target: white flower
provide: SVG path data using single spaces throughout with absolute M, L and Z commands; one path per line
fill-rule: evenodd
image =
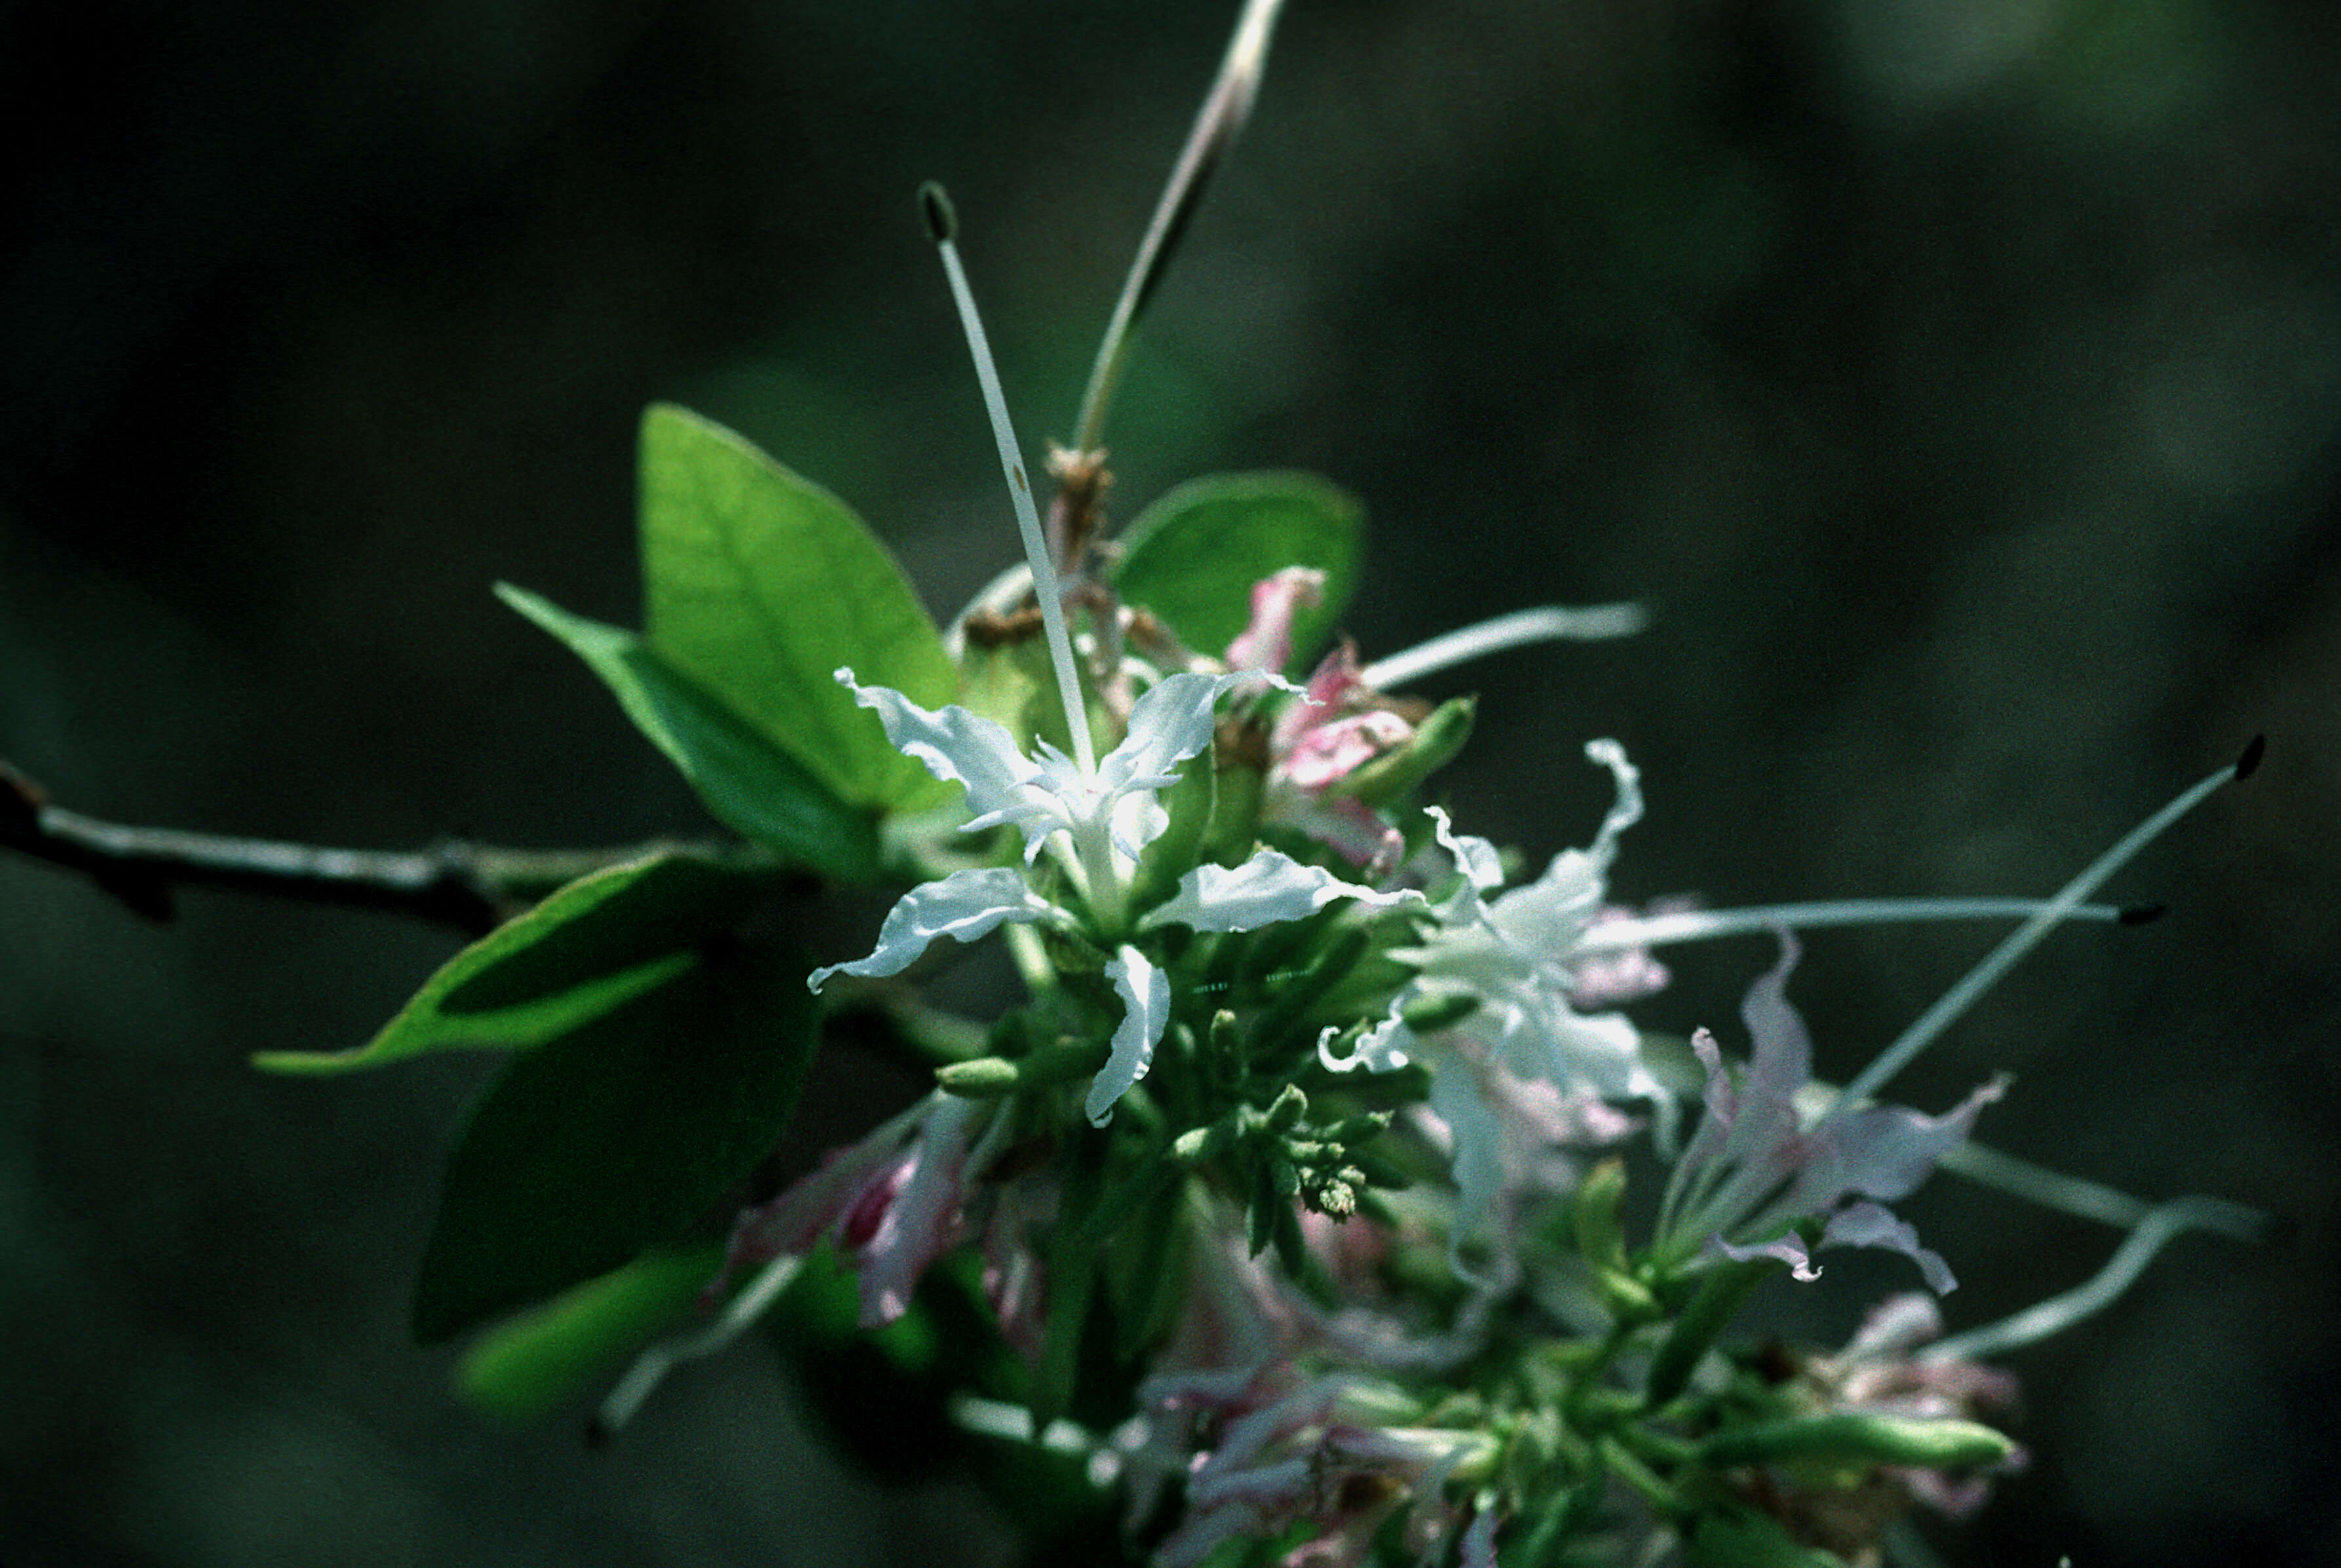
M 1667 1116 L 1672 1099 L 1640 1061 L 1639 1032 L 1622 1014 L 1579 1014 L 1571 1005 L 1580 938 L 1602 915 L 1605 875 L 1619 835 L 1642 814 L 1638 775 L 1615 741 L 1589 742 L 1587 754 L 1611 770 L 1617 783 L 1617 799 L 1590 848 L 1561 852 L 1537 880 L 1488 899 L 1504 880 L 1496 849 L 1486 839 L 1453 834 L 1445 813 L 1430 807 L 1438 839 L 1463 876 L 1459 887 L 1439 904 L 1418 946 L 1394 950 L 1391 956 L 1417 970 L 1387 1014 L 1346 1058 L 1320 1048 L 1328 1068 L 1386 1071 L 1420 1060 L 1432 1072 L 1431 1106 L 1451 1134 L 1453 1170 L 1461 1193 L 1456 1243 L 1488 1228 L 1519 1163 L 1508 1141 L 1512 1081 L 1542 1084 L 1571 1102 L 1648 1099 Z M 1460 1021 L 1422 1034 L 1406 1020 L 1449 1002 L 1474 1004 Z
M 1202 933 L 1247 931 L 1308 915 L 1343 897 L 1378 908 L 1422 900 L 1418 893 L 1377 893 L 1264 848 L 1234 869 L 1206 864 L 1185 874 L 1170 898 L 1132 921 L 1127 900 L 1140 857 L 1168 824 L 1157 792 L 1176 782 L 1176 767 L 1211 744 L 1214 702 L 1228 689 L 1264 679 L 1257 672 L 1217 676 L 1186 672 L 1164 678 L 1132 704 L 1125 739 L 1091 771 L 1042 741 L 1028 757 L 1001 724 L 957 705 L 929 711 L 891 688 L 860 685 L 844 669 L 837 674 L 862 705 L 876 710 L 892 744 L 941 778 L 963 784 L 972 816 L 963 832 L 1011 824 L 1025 837 L 1025 871 L 998 867 L 964 870 L 911 889 L 885 918 L 875 951 L 865 959 L 818 968 L 808 979 L 814 992 L 838 972 L 870 978 L 901 974 L 939 936 L 973 942 L 1003 924 L 1042 924 L 1083 935 L 1112 954 L 1104 970 L 1125 1010 L 1084 1106 L 1092 1124 L 1103 1125 L 1119 1096 L 1145 1074 L 1170 1015 L 1170 980 L 1134 940 L 1165 924 L 1180 924 Z M 1051 851 L 1079 887 L 1083 909 L 1068 908 L 1035 888 L 1031 869 L 1044 848 Z

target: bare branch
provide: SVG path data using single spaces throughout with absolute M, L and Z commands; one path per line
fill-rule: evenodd
M 411 853 L 354 850 L 110 823 L 51 804 L 40 785 L 0 761 L 0 846 L 83 874 L 142 916 L 161 921 L 173 915 L 174 889 L 184 885 L 230 888 L 344 907 L 371 908 L 405 914 L 480 934 L 573 879 L 662 849 L 688 848 L 729 861 L 782 869 L 755 851 L 732 844 L 656 841 L 619 848 L 524 851 L 453 840 Z

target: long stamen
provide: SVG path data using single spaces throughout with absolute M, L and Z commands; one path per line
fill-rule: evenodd
M 2138 1221 L 2104 1268 L 2087 1283 L 1991 1324 L 1938 1341 L 1917 1353 L 1919 1362 L 1971 1360 L 2000 1354 L 2056 1334 L 2103 1309 L 2121 1294 L 2169 1241 L 2191 1229 L 2215 1229 L 2231 1233 L 2256 1218 L 2252 1210 L 2221 1200 L 2199 1196 L 2174 1200 L 2153 1208 Z
M 1075 451 L 1088 452 L 1100 444 L 1106 413 L 1125 361 L 1132 330 L 1198 205 L 1210 175 L 1248 117 L 1263 72 L 1270 39 L 1282 0 L 1247 0 L 1220 70 L 1157 205 L 1107 327 L 1076 422 Z
M 704 1329 L 664 1339 L 643 1350 L 598 1408 L 591 1431 L 604 1438 L 623 1428 L 678 1363 L 711 1355 L 729 1345 L 752 1327 L 793 1280 L 804 1259 L 797 1254 L 784 1254 L 772 1260 L 752 1283 L 729 1303 L 715 1323 Z
M 2248 775 L 2259 760 L 2262 744 L 2256 740 L 2237 764 L 2216 771 L 2171 802 L 2107 851 L 2042 906 L 1912 1024 L 1849 1084 L 1830 1117 L 1869 1098 L 1938 1036 L 1987 991 L 2057 923 L 2072 916 L 2089 894 L 2160 834 L 2228 782 Z
M 1697 910 L 1599 922 L 1571 944 L 1571 955 L 1663 945 L 1736 935 L 1840 925 L 1876 924 L 2027 917 L 2047 909 L 2049 901 L 2009 898 L 1910 898 L 1798 903 L 1712 911 Z M 2067 918 L 2127 924 L 2139 923 L 2142 911 L 2126 906 L 2079 904 L 2067 912 Z
M 920 202 L 931 235 L 938 246 L 976 368 L 1018 519 L 1078 764 L 1085 775 L 1095 774 L 1096 756 L 1064 617 L 1058 577 L 1044 544 L 1033 498 L 989 347 L 955 245 L 956 215 L 941 185 L 930 182 L 920 188 Z
M 1360 672 L 1360 678 L 1368 687 L 1389 690 L 1434 672 L 1518 646 L 1555 640 L 1601 640 L 1635 634 L 1648 623 L 1647 612 L 1637 603 L 1619 603 L 1584 607 L 1542 606 L 1507 614 L 1438 635 L 1405 651 L 1373 662 Z
M 2154 1213 L 2158 1206 L 2105 1184 L 2045 1167 L 1970 1140 L 1945 1151 L 1937 1161 L 1938 1169 L 2052 1210 L 2127 1230 L 2137 1228 Z M 2197 1211 L 2196 1224 L 2243 1241 L 2256 1241 L 2263 1234 L 2269 1220 L 2265 1213 L 2237 1203 L 2201 1199 L 2210 1206 Z

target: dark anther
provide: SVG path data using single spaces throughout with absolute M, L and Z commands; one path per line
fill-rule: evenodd
M 2260 764 L 2264 757 L 2266 749 L 2266 735 L 2255 735 L 2245 748 L 2235 766 L 2235 779 L 2239 782 L 2251 776 Z
M 2117 914 L 2118 924 L 2127 926 L 2142 925 L 2158 920 L 2167 913 L 2167 906 L 2161 903 L 2124 906 Z
M 918 195 L 921 210 L 931 239 L 939 245 L 955 241 L 957 227 L 955 212 L 946 193 L 940 184 L 930 180 L 921 185 Z

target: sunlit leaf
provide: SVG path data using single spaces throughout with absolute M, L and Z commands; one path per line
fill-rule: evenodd
M 862 684 L 890 685 L 926 706 L 950 701 L 957 677 L 938 634 L 893 558 L 842 502 L 718 424 L 674 406 L 657 404 L 644 414 L 640 454 L 642 550 L 645 582 L 647 641 L 664 657 L 854 804 L 882 808 L 918 807 L 948 799 L 948 789 L 889 745 L 880 724 L 834 681 L 834 671 L 849 666 Z
M 632 721 L 684 774 L 712 814 L 729 826 L 806 866 L 845 881 L 868 881 L 876 877 L 878 850 L 874 823 L 869 812 L 848 804 L 822 779 L 681 671 L 636 634 L 568 614 L 541 597 L 507 584 L 498 584 L 499 596 L 575 652 L 609 686 Z

